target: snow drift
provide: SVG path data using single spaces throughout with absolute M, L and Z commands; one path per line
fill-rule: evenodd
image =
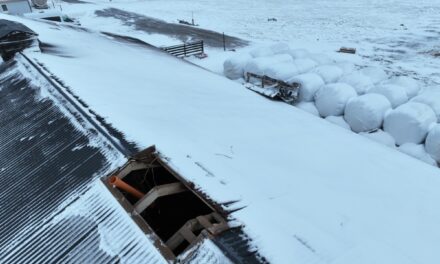
M 385 145 L 389 147 L 394 148 L 396 144 L 395 139 L 388 133 L 380 129 L 379 130 L 370 132 L 364 132 L 358 133 L 361 135 L 379 143 Z
M 223 65 L 224 73 L 225 76 L 230 79 L 235 80 L 241 78 L 243 78 L 244 74 L 244 69 L 248 61 L 252 58 L 250 54 L 244 53 L 246 54 L 242 54 L 234 56 L 226 60 Z
M 328 116 L 324 119 L 328 121 L 330 121 L 329 122 L 346 129 L 350 130 L 350 125 L 346 122 L 342 116 Z
M 423 144 L 405 143 L 398 148 L 398 150 L 406 154 L 422 161 L 431 165 L 436 166 L 437 166 L 437 164 L 435 160 L 426 152 L 425 147 Z

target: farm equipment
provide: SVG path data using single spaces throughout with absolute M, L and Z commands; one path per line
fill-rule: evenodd
M 296 102 L 300 85 L 299 83 L 289 83 L 269 77 L 265 75 L 260 75 L 248 72 L 246 74 L 246 80 L 247 84 L 245 86 L 249 89 L 270 98 L 279 99 L 290 104 Z

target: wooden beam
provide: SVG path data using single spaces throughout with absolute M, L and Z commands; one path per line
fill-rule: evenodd
M 160 197 L 179 193 L 183 192 L 188 190 L 182 183 L 178 182 L 174 183 L 167 184 L 161 185 L 160 185 L 153 188 L 134 205 L 134 211 L 135 211 L 139 214 L 141 213 L 147 208 L 157 199 Z

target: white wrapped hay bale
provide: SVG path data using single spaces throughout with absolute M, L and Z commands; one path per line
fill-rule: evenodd
M 293 78 L 293 77 L 299 73 L 299 72 L 296 66 L 293 62 L 284 62 L 280 63 L 271 65 L 266 69 L 265 74 L 266 75 L 272 78 L 279 80 L 286 81 Z
M 348 123 L 346 122 L 342 116 L 328 116 L 324 119 L 328 121 L 330 121 L 329 122 L 346 129 L 350 130 L 350 127 Z
M 301 59 L 308 58 L 310 54 L 309 53 L 307 50 L 303 49 L 293 49 L 288 52 L 294 59 Z
M 423 144 L 405 143 L 398 148 L 398 150 L 406 154 L 424 162 L 434 166 L 437 166 L 437 162 L 425 151 L 425 147 Z
M 346 104 L 348 100 L 356 96 L 357 96 L 356 91 L 352 87 L 347 84 L 341 83 L 335 83 L 331 84 L 328 84 L 320 88 L 315 95 L 315 103 L 318 110 L 321 116 L 325 117 L 330 116 L 338 116 L 343 114 L 345 109 Z
M 375 86 L 374 85 L 371 79 L 367 76 L 359 72 L 352 72 L 350 73 L 342 76 L 339 80 L 339 82 L 346 83 L 352 86 L 356 91 L 359 95 L 365 94 L 368 90 Z
M 415 79 L 405 76 L 397 76 L 399 77 L 394 77 L 387 81 L 386 82 L 386 83 L 395 85 L 400 86 L 404 88 L 409 98 L 411 98 L 415 96 L 419 93 L 420 89 L 420 87 L 418 83 Z
M 319 113 L 314 103 L 312 102 L 299 102 L 295 104 L 294 105 L 294 106 L 313 115 L 318 116 L 319 116 Z
M 306 58 L 302 58 L 304 59 L 296 59 L 293 61 L 297 67 L 300 73 L 304 73 L 308 72 L 317 66 L 319 65 L 314 61 L 310 59 Z
M 333 64 L 334 62 L 331 58 L 324 54 L 320 53 L 314 53 L 309 55 L 309 58 L 315 61 L 320 65 L 326 65 Z
M 232 57 L 226 60 L 223 65 L 224 75 L 228 78 L 234 80 L 241 78 L 244 76 L 244 69 L 248 61 L 252 58 L 251 55 L 247 54 L 240 54 Z
M 389 147 L 394 148 L 396 144 L 395 139 L 388 133 L 380 129 L 379 130 L 370 132 L 363 132 L 359 133 L 359 134 L 372 140 L 378 143 L 385 145 Z
M 375 130 L 381 127 L 384 119 L 385 114 L 390 108 L 391 110 L 391 105 L 387 98 L 382 95 L 378 94 L 366 94 L 350 99 L 347 103 L 345 110 L 344 118 L 354 132 L 366 132 L 370 131 Z
M 334 83 L 336 82 L 342 77 L 343 73 L 342 69 L 335 65 L 323 65 L 316 67 L 312 72 L 316 73 L 322 77 L 325 83 Z
M 425 146 L 426 150 L 430 155 L 433 159 L 440 163 L 440 124 L 436 124 L 429 132 L 427 137 L 426 140 Z
M 412 99 L 413 102 L 417 102 L 425 104 L 431 107 L 436 114 L 437 118 L 437 122 L 440 122 L 440 90 L 429 90 L 417 96 Z
M 388 78 L 387 74 L 386 73 L 383 69 L 376 67 L 367 67 L 362 69 L 361 68 L 361 73 L 362 73 L 367 76 L 372 80 L 374 84 L 378 84 L 378 83 L 383 81 Z
M 415 102 L 410 102 L 400 106 L 395 109 L 390 111 L 385 117 L 384 122 L 384 130 L 390 134 L 395 138 L 397 145 L 401 145 L 405 143 L 413 143 L 418 144 L 422 143 L 425 139 L 431 126 L 436 122 L 436 117 L 434 112 L 429 106 Z
M 266 57 L 275 55 L 280 54 L 290 54 L 290 47 L 287 43 L 281 42 L 266 46 L 262 46 L 252 49 L 249 53 L 253 58 Z
M 286 62 L 292 62 L 293 60 L 290 55 L 284 54 L 277 54 L 279 55 L 275 55 L 266 57 L 261 57 L 250 59 L 246 64 L 244 68 L 244 72 L 246 73 L 248 72 L 260 75 L 264 75 L 266 73 L 267 69 L 273 65 Z
M 400 86 L 388 84 L 383 84 L 381 85 L 375 86 L 367 91 L 369 92 L 367 93 L 375 93 L 380 94 L 386 97 L 390 102 L 393 108 L 395 108 L 407 102 L 409 98 L 408 97 L 404 88 Z
M 320 76 L 314 73 L 304 73 L 306 74 L 301 74 L 296 76 L 291 79 L 288 80 L 288 83 L 299 83 L 300 85 L 299 92 L 299 96 L 298 100 L 301 101 L 313 101 L 316 93 L 323 85 L 324 87 L 324 82 Z
M 335 64 L 335 65 L 339 67 L 343 70 L 344 74 L 349 74 L 355 71 L 356 69 L 356 67 L 354 63 L 348 62 L 346 61 L 342 61 L 344 62 L 339 62 Z

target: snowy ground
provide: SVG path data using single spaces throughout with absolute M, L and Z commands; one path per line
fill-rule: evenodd
M 70 4 L 59 2 L 65 12 L 79 17 L 84 26 L 123 33 L 136 36 L 153 44 L 164 45 L 180 41 L 158 34 L 146 34 L 124 26 L 120 20 L 107 18 L 97 18 L 94 11 L 112 7 L 163 20 L 175 24 L 179 18 L 190 21 L 192 16 L 200 27 L 217 31 L 251 41 L 255 44 L 283 41 L 290 43 L 299 48 L 304 47 L 312 48 L 320 52 L 333 52 L 341 46 L 357 47 L 359 55 L 367 59 L 364 64 L 379 64 L 394 73 L 414 76 L 430 86 L 440 83 L 440 70 L 438 60 L 431 53 L 440 49 L 436 40 L 440 35 L 440 21 L 437 15 L 440 11 L 440 2 L 432 0 L 423 0 L 419 1 L 401 0 L 371 1 L 367 0 L 351 1 L 342 0 L 330 1 L 325 0 L 311 1 L 294 0 L 290 1 L 275 0 L 271 1 L 258 0 L 249 2 L 245 0 L 231 1 L 212 1 L 206 0 L 190 1 L 178 0 L 162 1 L 158 0 L 146 1 L 104 1 L 94 0 L 92 4 Z M 201 62 L 215 71 L 220 69 L 215 62 Z M 212 50 L 216 61 L 223 59 L 218 50 Z M 277 22 L 268 22 L 267 18 L 276 18 Z
M 57 45 L 64 57 L 53 54 L 31 54 L 65 82 L 96 111 L 141 146 L 156 144 L 176 168 L 218 201 L 240 200 L 234 207 L 247 207 L 232 215 L 245 224 L 259 250 L 274 263 L 398 263 L 437 263 L 440 259 L 436 246 L 440 243 L 437 223 L 440 218 L 438 206 L 439 171 L 407 156 L 369 141 L 284 104 L 267 100 L 246 90 L 240 85 L 165 55 L 124 43 L 115 43 L 96 34 L 72 31 L 67 34 L 29 22 L 30 27 L 38 31 L 43 41 Z M 95 11 L 112 7 L 173 22 L 179 19 L 191 20 L 191 12 L 200 26 L 251 41 L 250 48 L 270 42 L 286 41 L 298 48 L 306 47 L 315 52 L 344 56 L 333 52 L 341 46 L 357 47 L 359 56 L 349 57 L 364 65 L 379 65 L 392 74 L 407 74 L 419 79 L 421 83 L 434 89 L 440 80 L 438 59 L 430 54 L 438 48 L 436 41 L 440 22 L 436 17 L 440 7 L 435 1 L 335 1 L 215 1 L 154 1 L 96 1 L 92 4 L 59 3 L 65 12 L 78 17 L 84 27 L 133 36 L 158 46 L 175 44 L 182 41 L 169 36 L 140 31 L 118 19 L 96 16 Z M 191 60 L 218 73 L 222 72 L 224 59 L 235 52 L 209 47 L 207 60 Z M 274 16 L 278 22 L 267 22 Z
M 156 145 L 174 168 L 218 202 L 236 201 L 230 209 L 242 208 L 231 215 L 237 221 L 243 223 L 258 250 L 273 263 L 359 263 L 360 259 L 367 263 L 436 263 L 440 258 L 437 248 L 440 235 L 436 226 L 440 218 L 438 204 L 440 183 L 439 170 L 314 117 L 283 103 L 270 101 L 221 76 L 216 75 L 150 48 L 115 41 L 99 34 L 58 27 L 51 24 L 21 21 L 39 33 L 42 41 L 56 46 L 59 53 L 27 53 L 58 77 L 95 111 L 141 146 Z

